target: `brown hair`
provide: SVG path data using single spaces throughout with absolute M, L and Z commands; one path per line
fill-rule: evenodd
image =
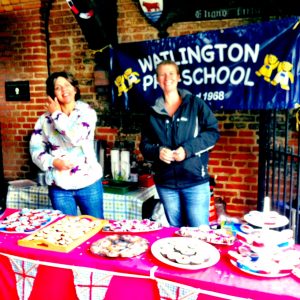
M 55 97 L 54 90 L 55 86 L 55 82 L 58 77 L 62 77 L 68 80 L 72 86 L 74 86 L 76 90 L 75 99 L 76 100 L 80 99 L 81 98 L 79 86 L 78 88 L 78 82 L 75 78 L 71 73 L 64 71 L 60 71 L 62 72 L 55 72 L 50 75 L 46 81 L 46 89 L 47 95 L 49 95 L 53 100 Z

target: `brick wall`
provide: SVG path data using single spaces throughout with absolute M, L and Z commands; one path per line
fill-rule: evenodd
M 43 111 L 43 105 L 45 98 L 45 81 L 48 75 L 46 34 L 43 19 L 40 12 L 41 5 L 47 1 L 33 0 L 2 0 L 0 7 L 0 118 L 2 137 L 4 168 L 4 175 L 7 180 L 28 177 L 36 171 L 29 156 L 28 147 L 29 136 L 36 120 Z M 237 112 L 216 112 L 220 124 L 221 138 L 211 154 L 210 165 L 210 173 L 216 176 L 215 196 L 220 197 L 227 202 L 227 209 L 230 214 L 239 216 L 256 207 L 257 187 L 258 148 L 257 143 L 258 116 L 256 112 L 241 111 Z M 79 80 L 83 99 L 93 105 L 100 115 L 106 108 L 104 99 L 96 95 L 94 84 L 94 57 L 88 46 L 76 21 L 65 0 L 53 0 L 49 21 L 50 54 L 49 59 L 51 72 L 64 69 L 72 72 Z M 118 0 L 118 38 L 120 43 L 157 39 L 159 34 L 156 29 L 148 24 L 132 0 Z M 215 21 L 176 23 L 168 28 L 169 36 L 175 36 L 213 29 L 231 27 L 243 24 L 251 20 L 223 20 Z M 4 82 L 13 80 L 30 80 L 30 102 L 6 102 L 5 96 Z M 115 139 L 122 138 L 122 133 L 115 128 L 97 126 L 96 137 L 108 141 L 109 146 L 113 145 Z M 137 145 L 139 140 L 139 134 L 129 136 Z
M 2 141 L 4 168 L 4 175 L 7 180 L 29 177 L 36 173 L 37 169 L 31 162 L 28 149 L 29 136 L 38 117 L 44 111 L 45 93 L 45 81 L 48 76 L 46 35 L 44 23 L 41 13 L 41 1 L 23 0 L 6 0 L 1 3 L 0 10 L 0 119 L 2 134 Z M 64 0 L 53 1 L 49 22 L 50 50 L 49 56 L 50 72 L 65 70 L 72 72 L 79 81 L 82 97 L 100 112 L 101 106 L 96 96 L 94 84 L 94 57 L 89 49 L 75 18 Z M 14 101 L 6 101 L 5 92 L 5 81 L 14 81 L 17 80 L 30 80 L 30 102 Z M 117 130 L 109 128 L 97 128 L 96 138 L 106 139 L 112 146 Z
M 234 215 L 256 208 L 257 198 L 258 150 L 257 140 L 258 120 L 258 113 L 244 112 L 217 113 L 220 127 L 221 137 L 211 154 L 210 163 L 210 170 L 211 174 L 215 174 L 217 185 L 215 191 L 215 197 L 221 197 L 227 203 L 227 211 Z
M 1 123 L 4 171 L 5 178 L 23 178 L 29 171 L 30 160 L 28 156 L 28 136 L 33 124 L 43 107 L 42 105 L 44 94 L 44 79 L 47 75 L 45 45 L 41 28 L 41 24 L 38 5 L 33 3 L 16 4 L 16 10 L 12 10 L 12 5 L 8 5 L 8 1 L 2 1 L 0 20 L 1 31 L 0 35 L 0 123 Z M 5 81 L 12 81 L 14 80 L 30 80 L 30 86 L 31 102 L 5 102 Z M 4 9 L 2 4 L 7 4 Z

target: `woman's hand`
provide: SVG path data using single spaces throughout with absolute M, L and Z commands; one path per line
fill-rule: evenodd
M 173 154 L 174 160 L 179 162 L 184 160 L 186 158 L 186 154 L 184 148 L 180 146 L 181 147 L 177 148 L 174 152 L 173 150 Z
M 54 99 L 54 100 L 49 96 L 48 96 L 45 107 L 47 111 L 51 114 L 55 112 L 56 111 L 61 111 L 61 108 L 56 96 Z
M 57 158 L 58 159 L 54 159 L 53 164 L 54 168 L 55 168 L 59 171 L 69 170 L 73 168 L 74 166 L 75 165 L 70 162 L 70 161 Z
M 173 151 L 167 148 L 161 148 L 160 151 L 159 156 L 160 160 L 161 160 L 166 163 L 169 164 L 173 161 L 174 161 L 173 152 Z

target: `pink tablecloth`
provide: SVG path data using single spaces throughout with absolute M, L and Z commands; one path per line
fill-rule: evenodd
M 133 258 L 111 259 L 94 255 L 89 250 L 90 243 L 107 235 L 107 233 L 98 233 L 87 241 L 68 253 L 61 253 L 53 251 L 35 249 L 18 246 L 16 242 L 27 234 L 16 234 L 0 232 L 0 275 L 0 299 L 16 299 L 16 279 L 14 275 L 17 271 L 11 269 L 9 261 L 6 256 L 10 258 L 15 257 L 22 260 L 34 261 L 39 265 L 33 274 L 34 280 L 30 300 L 40 299 L 41 294 L 47 294 L 47 299 L 65 299 L 58 296 L 68 294 L 68 300 L 77 299 L 74 284 L 74 274 L 83 274 L 87 268 L 90 281 L 94 270 L 95 275 L 99 270 L 112 272 L 113 276 L 109 283 L 109 287 L 105 295 L 105 300 L 118 299 L 126 299 L 135 300 L 142 299 L 140 293 L 149 295 L 149 299 L 177 299 L 175 290 L 173 298 L 166 295 L 162 296 L 160 285 L 160 279 L 199 289 L 196 298 L 188 298 L 186 299 L 218 299 L 217 294 L 254 299 L 299 299 L 300 291 L 300 280 L 292 275 L 279 278 L 265 278 L 246 274 L 230 264 L 227 254 L 229 247 L 225 246 L 219 248 L 221 255 L 220 261 L 212 267 L 198 270 L 185 270 L 166 265 L 157 260 L 151 253 L 150 249 L 139 257 Z M 174 235 L 176 228 L 164 228 L 160 230 L 146 233 L 138 234 L 147 239 L 151 244 L 156 240 Z M 75 277 L 75 285 L 78 292 L 79 284 Z M 91 291 L 88 299 L 94 299 Z M 13 211 L 8 209 L 6 215 Z M 7 293 L 10 293 L 11 297 L 7 298 Z M 79 268 L 78 273 L 73 271 Z M 136 278 L 140 276 L 146 278 Z M 123 288 L 114 288 L 118 286 Z

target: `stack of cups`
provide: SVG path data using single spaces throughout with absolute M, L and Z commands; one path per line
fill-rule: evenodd
M 39 186 L 43 186 L 46 185 L 45 177 L 45 173 L 43 172 L 39 172 L 37 175 L 37 182 Z
M 127 181 L 129 180 L 130 174 L 130 152 L 127 150 L 122 150 L 121 153 L 121 161 L 120 168 L 121 176 L 122 180 Z
M 111 152 L 111 170 L 112 176 L 114 180 L 119 180 L 128 181 L 130 176 L 130 152 L 127 150 L 112 149 Z
M 111 170 L 112 176 L 114 180 L 119 180 L 120 172 L 120 153 L 119 149 L 112 149 L 111 152 Z

